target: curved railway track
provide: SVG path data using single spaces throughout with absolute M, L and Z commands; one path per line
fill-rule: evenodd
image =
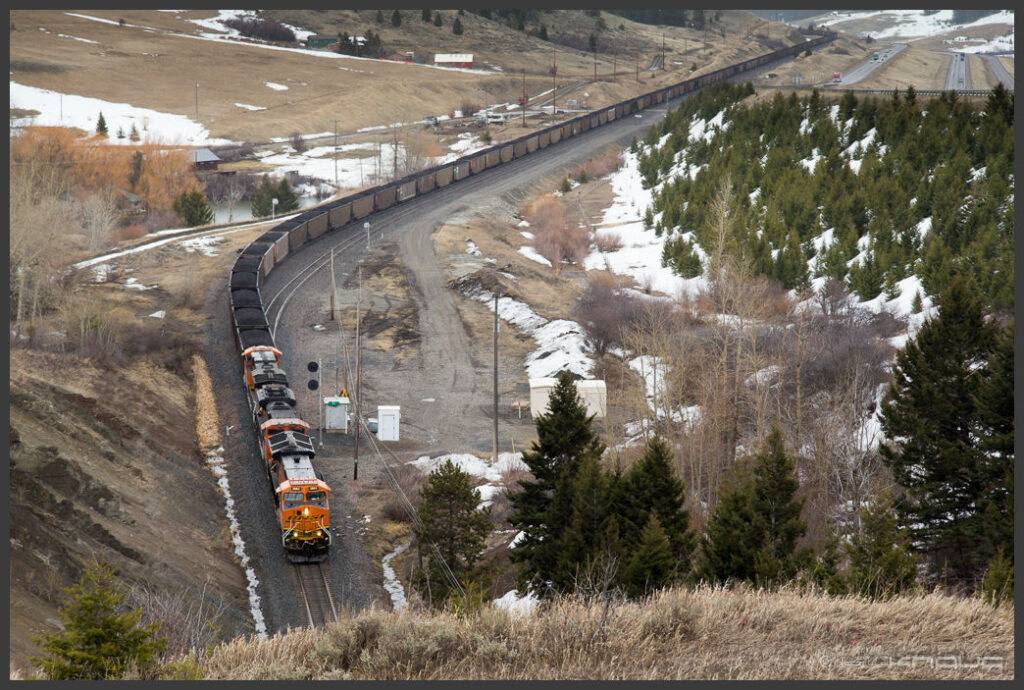
M 315 627 L 338 620 L 338 612 L 335 603 L 328 570 L 323 563 L 293 564 L 293 572 L 296 582 L 296 591 L 299 595 L 300 607 L 305 613 L 310 627 Z

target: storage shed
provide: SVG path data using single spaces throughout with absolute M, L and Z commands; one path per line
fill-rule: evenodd
M 399 441 L 400 406 L 378 406 L 378 423 L 377 436 L 380 441 Z
M 596 418 L 602 419 L 606 417 L 607 410 L 605 381 L 599 380 L 576 380 L 575 385 L 577 393 L 584 403 L 588 415 L 596 415 Z M 530 404 L 531 416 L 535 418 L 542 414 L 547 413 L 549 397 L 558 383 L 558 378 L 538 378 L 529 380 L 530 388 Z
M 194 169 L 205 170 L 216 170 L 221 160 L 211 149 L 205 148 L 194 149 L 191 154 L 192 161 Z

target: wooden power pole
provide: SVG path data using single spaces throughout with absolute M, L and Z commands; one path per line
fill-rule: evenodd
M 493 388 L 494 410 L 493 435 L 493 445 L 494 463 L 497 464 L 498 460 L 498 411 L 499 405 L 498 382 L 498 307 L 499 293 L 495 290 L 494 299 L 494 332 L 493 355 Z
M 361 294 L 361 266 L 359 269 L 359 294 L 357 298 L 356 327 L 356 394 L 355 398 L 356 408 L 356 418 L 355 422 L 353 480 L 358 480 L 358 462 L 359 442 L 361 418 L 360 365 L 360 316 Z

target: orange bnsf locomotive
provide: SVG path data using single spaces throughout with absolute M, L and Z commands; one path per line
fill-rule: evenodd
M 277 520 L 281 530 L 281 541 L 290 562 L 319 562 L 328 558 L 331 542 L 329 496 L 331 490 L 314 468 L 315 449 L 309 435 L 309 425 L 299 417 L 296 399 L 281 363 L 282 352 L 275 347 L 259 294 L 259 272 L 261 257 L 247 254 L 255 249 L 251 244 L 237 259 L 231 275 L 231 305 L 236 338 L 241 355 L 243 377 L 249 398 L 252 420 L 260 444 L 260 460 L 274 490 Z

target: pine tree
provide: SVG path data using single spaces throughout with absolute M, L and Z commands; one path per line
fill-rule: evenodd
M 456 466 L 449 459 L 432 471 L 420 494 L 422 499 L 419 511 L 420 524 L 414 532 L 421 545 L 434 544 L 450 570 L 463 587 L 470 581 L 480 584 L 476 565 L 491 528 L 490 507 L 479 509 L 480 491 L 472 487 L 470 475 Z M 454 587 L 447 578 L 442 564 L 433 557 L 425 572 L 420 573 L 418 583 L 422 592 L 428 592 L 436 605 L 442 605 L 451 594 Z
M 392 26 L 397 27 L 401 26 L 401 15 L 398 9 L 394 9 L 391 19 Z
M 947 576 L 965 583 L 973 583 L 984 568 L 990 548 L 985 538 L 982 505 L 999 478 L 981 450 L 975 432 L 978 426 L 977 392 L 993 336 L 992 327 L 984 322 L 980 301 L 961 278 L 955 278 L 948 289 L 940 295 L 938 316 L 926 322 L 897 358 L 887 399 L 881 405 L 881 425 L 886 441 L 878 450 L 906 494 L 896 503 L 902 525 L 909 526 L 915 547 L 927 554 L 935 566 L 946 571 Z
M 840 552 L 840 538 L 834 534 L 825 542 L 822 552 L 816 558 L 813 566 L 808 574 L 807 580 L 832 596 L 842 596 L 848 593 L 848 588 L 845 577 L 839 572 Z
M 106 122 L 101 110 L 100 112 L 97 123 L 96 131 L 98 135 L 107 136 L 108 134 L 108 130 Z
M 747 580 L 768 587 L 776 586 L 793 578 L 800 569 L 813 565 L 813 553 L 806 549 L 797 552 L 796 542 L 806 532 L 806 524 L 799 518 L 803 501 L 794 498 L 798 487 L 794 462 L 784 450 L 781 434 L 776 427 L 769 434 L 760 453 L 754 459 L 753 475 L 724 493 L 708 524 L 696 573 L 698 579 L 714 582 L 733 580 Z
M 421 11 L 421 21 L 426 23 L 431 21 L 432 15 L 432 10 L 423 8 Z
M 443 23 L 442 17 L 440 12 L 436 11 L 434 14 L 434 18 L 433 22 L 436 27 L 442 27 Z
M 1015 460 L 1014 437 L 1014 337 L 1012 324 L 997 330 L 988 366 L 984 371 L 974 398 L 978 414 L 974 435 L 979 441 L 979 449 L 983 455 L 988 486 L 980 505 L 983 514 L 984 530 L 991 554 L 1002 552 L 1008 560 L 1011 571 L 1014 563 L 1014 468 Z
M 916 581 L 917 571 L 917 559 L 912 552 L 909 536 L 898 526 L 892 499 L 886 492 L 880 492 L 872 499 L 873 504 L 860 507 L 861 528 L 844 547 L 851 563 L 846 575 L 851 591 L 876 599 L 884 599 L 911 589 Z
M 186 226 L 193 227 L 211 223 L 214 217 L 214 209 L 203 192 L 197 189 L 183 191 L 173 202 L 173 209 Z
M 561 547 L 562 536 L 571 518 L 571 489 L 580 461 L 587 455 L 599 458 L 605 449 L 591 427 L 594 415 L 588 415 L 584 404 L 578 396 L 570 372 L 562 372 L 549 398 L 548 411 L 536 418 L 538 438 L 522 458 L 534 477 L 533 481 L 520 479 L 521 491 L 510 495 L 513 512 L 509 519 L 512 526 L 523 531 L 524 535 L 511 554 L 512 560 L 519 565 L 519 582 L 523 589 L 532 581 L 542 592 L 553 579 Z
M 299 205 L 298 198 L 295 194 L 287 178 L 282 178 L 277 188 L 276 195 L 279 201 L 277 208 L 277 213 L 287 213 L 298 209 Z
M 794 577 L 800 568 L 810 564 L 811 553 L 807 550 L 797 552 L 796 541 L 806 533 L 806 524 L 800 517 L 803 505 L 803 499 L 796 500 L 795 495 L 799 487 L 794 460 L 785 452 L 781 433 L 777 427 L 773 427 L 766 440 L 755 467 L 752 489 L 751 505 L 754 521 L 751 526 L 753 530 L 761 532 L 761 548 L 755 560 L 756 581 L 761 585 L 772 586 L 784 583 Z
M 132 154 L 131 163 L 131 171 L 129 175 L 129 182 L 131 191 L 135 192 L 142 175 L 144 160 L 145 160 L 144 155 L 141 151 L 136 151 Z
M 562 547 L 559 554 L 553 579 L 553 585 L 558 591 L 571 592 L 580 587 L 594 584 L 595 572 L 603 562 L 605 542 L 603 538 L 607 515 L 607 483 L 597 457 L 586 455 L 581 460 L 571 488 L 572 492 L 571 517 L 562 539 Z
M 539 35 L 540 39 L 546 41 L 548 40 L 548 32 L 545 24 L 541 24 Z
M 669 542 L 675 572 L 681 575 L 688 573 L 692 554 L 695 546 L 695 535 L 689 531 L 689 513 L 683 508 L 685 495 L 683 482 L 675 476 L 671 463 L 672 452 L 667 442 L 656 436 L 648 442 L 643 456 L 628 472 L 625 479 L 625 492 L 628 497 L 631 513 L 625 516 L 631 530 L 626 534 L 627 527 L 622 526 L 624 540 L 629 543 L 638 539 L 650 514 L 656 515 L 659 523 Z
M 269 175 L 264 174 L 258 187 L 251 200 L 251 215 L 256 218 L 270 216 L 273 212 L 273 208 L 272 199 L 276 197 L 277 189 L 271 182 Z
M 78 583 L 67 589 L 71 601 L 57 611 L 64 630 L 39 636 L 33 639 L 45 652 L 47 656 L 31 658 L 33 662 L 39 664 L 51 680 L 100 680 L 121 678 L 132 665 L 144 674 L 154 665 L 156 655 L 165 648 L 166 638 L 158 637 L 159 623 L 142 626 L 137 625 L 142 614 L 140 610 L 123 611 L 123 602 L 127 595 L 119 591 L 113 569 L 105 564 L 95 563 L 87 569 Z
M 632 554 L 626 570 L 624 581 L 626 592 L 629 596 L 636 598 L 650 594 L 670 583 L 673 575 L 674 561 L 670 551 L 669 541 L 659 522 L 656 514 L 652 510 L 641 535 L 639 544 Z
M 137 128 L 133 122 L 130 132 L 129 137 L 131 141 L 135 142 L 139 141 L 140 137 Z
M 997 606 L 1004 602 L 1014 602 L 1014 569 L 1011 549 L 1009 558 L 1003 548 L 999 548 L 995 558 L 990 563 L 982 587 L 986 601 Z
M 452 31 L 453 29 L 453 34 L 458 35 L 463 35 L 463 25 L 458 17 L 454 20 Z
M 751 581 L 755 579 L 754 564 L 754 553 L 758 545 L 755 534 L 750 528 L 753 518 L 750 502 L 751 493 L 748 486 L 741 485 L 723 493 L 707 525 L 705 534 L 701 537 L 701 551 L 695 576 L 699 580 L 712 583 L 727 582 L 731 580 Z
M 384 22 L 384 18 L 383 14 L 382 9 L 378 9 L 376 15 L 375 19 L 376 23 L 381 24 Z

